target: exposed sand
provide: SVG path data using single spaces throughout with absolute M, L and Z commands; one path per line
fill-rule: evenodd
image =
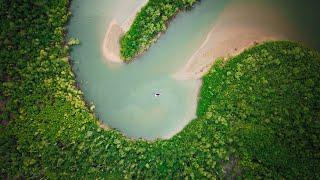
M 111 21 L 109 25 L 105 36 L 103 41 L 102 48 L 102 53 L 104 58 L 109 61 L 117 63 L 122 63 L 123 61 L 120 56 L 120 45 L 119 41 L 121 36 L 126 32 L 128 31 L 134 20 L 137 14 L 143 6 L 145 6 L 148 1 L 149 0 L 143 0 L 143 4 L 142 2 L 132 13 L 130 17 L 129 17 L 121 24 L 118 23 L 115 18 Z
M 255 44 L 270 40 L 283 40 L 293 37 L 292 29 L 284 17 L 273 7 L 269 7 L 264 4 L 257 4 L 250 2 L 248 3 L 241 2 L 237 3 L 233 3 L 226 7 L 217 22 L 208 35 L 206 39 L 199 49 L 190 57 L 186 65 L 173 75 L 174 78 L 179 80 L 194 79 L 199 79 L 207 72 L 218 57 L 227 57 L 236 55 L 240 53 L 245 49 Z
M 124 33 L 122 28 L 120 27 L 116 21 L 117 20 L 112 20 L 110 24 L 106 33 L 106 35 L 103 41 L 102 50 L 102 51 L 104 58 L 108 60 L 113 62 L 122 63 L 122 61 L 120 57 L 120 47 L 119 40 L 120 38 L 123 34 Z

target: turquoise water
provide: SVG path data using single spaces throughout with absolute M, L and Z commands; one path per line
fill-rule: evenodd
M 81 88 L 84 93 L 86 101 L 94 104 L 97 117 L 113 128 L 117 129 L 130 137 L 150 139 L 161 138 L 168 138 L 178 132 L 189 122 L 195 118 L 196 101 L 199 81 L 192 80 L 186 81 L 173 80 L 170 76 L 183 66 L 205 39 L 207 34 L 214 25 L 223 9 L 233 1 L 221 0 L 202 0 L 192 11 L 180 14 L 172 21 L 168 30 L 144 55 L 129 65 L 120 65 L 107 63 L 102 56 L 101 49 L 102 42 L 108 25 L 115 16 L 119 22 L 124 21 L 141 1 L 135 0 L 74 0 L 71 5 L 72 17 L 68 28 L 70 37 L 76 37 L 80 39 L 81 45 L 73 48 L 71 55 L 74 63 L 74 70 Z M 310 38 L 310 45 L 317 46 L 319 39 Z M 288 16 L 293 17 L 291 9 L 288 9 Z M 160 92 L 162 96 L 154 97 L 155 92 Z M 312 28 L 314 20 L 309 20 Z M 250 1 L 242 0 L 245 4 Z M 314 33 L 319 32 L 313 29 Z M 302 23 L 297 20 L 297 24 Z

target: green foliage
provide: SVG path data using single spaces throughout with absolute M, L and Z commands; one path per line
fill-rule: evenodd
M 236 165 L 243 176 L 292 178 L 297 177 L 319 178 L 319 93 L 319 54 L 313 51 L 289 42 L 270 43 L 253 48 L 234 58 L 224 65 L 222 61 L 214 66 L 204 78 L 198 112 L 199 118 L 193 121 L 182 131 L 169 140 L 158 140 L 154 142 L 128 139 L 115 130 L 104 130 L 98 126 L 97 120 L 87 107 L 82 99 L 82 94 L 75 86 L 75 79 L 68 61 L 69 45 L 64 41 L 65 27 L 69 15 L 68 10 L 69 0 L 51 1 L 38 0 L 33 2 L 17 0 L 0 1 L 0 64 L 1 83 L 0 88 L 0 104 L 0 176 L 11 178 L 57 178 L 61 179 L 80 178 L 99 178 L 166 179 L 190 178 L 197 179 L 223 177 L 234 172 L 224 173 L 230 157 L 236 157 Z M 180 1 L 185 3 L 194 1 Z
M 204 115 L 211 111 L 220 114 L 229 123 L 231 132 L 230 136 L 234 141 L 233 147 L 237 150 L 235 154 L 239 159 L 239 165 L 244 176 L 252 176 L 262 178 L 281 178 L 298 179 L 306 177 L 313 179 L 319 179 L 320 167 L 319 163 L 320 155 L 319 151 L 320 129 L 320 116 L 319 112 L 320 94 L 320 77 L 319 73 L 320 65 L 320 55 L 311 50 L 290 42 L 270 42 L 250 49 L 226 62 L 219 60 L 204 78 L 198 109 L 198 116 Z
M 75 45 L 79 45 L 80 43 L 79 39 L 75 38 L 70 38 L 67 44 L 70 46 Z
M 149 0 L 147 4 L 141 10 L 137 15 L 131 27 L 120 40 L 121 50 L 121 55 L 124 60 L 128 62 L 137 56 L 150 47 L 152 43 L 156 41 L 160 33 L 166 31 L 168 23 L 179 11 L 184 10 L 193 6 L 198 0 Z

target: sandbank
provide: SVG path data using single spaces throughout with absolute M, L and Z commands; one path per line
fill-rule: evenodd
M 149 0 L 143 0 L 143 2 L 137 6 L 135 10 L 134 9 L 132 13 L 123 23 L 119 24 L 116 20 L 116 18 L 112 18 L 114 19 L 109 23 L 103 42 L 102 47 L 102 53 L 104 58 L 108 61 L 116 63 L 123 63 L 123 60 L 121 59 L 120 52 L 120 40 L 121 36 L 123 36 L 125 32 L 127 32 L 131 26 L 137 14 L 143 6 L 145 6 L 148 1 Z
M 292 29 L 287 21 L 280 12 L 273 7 L 269 7 L 264 4 L 254 3 L 255 4 L 249 3 L 240 2 L 238 3 L 233 3 L 226 7 L 200 47 L 188 60 L 186 64 L 173 75 L 173 78 L 180 80 L 195 79 L 200 79 L 205 74 L 206 74 L 216 59 L 220 57 L 226 58 L 228 57 L 237 55 L 247 48 L 259 43 L 271 40 L 284 40 L 293 37 Z

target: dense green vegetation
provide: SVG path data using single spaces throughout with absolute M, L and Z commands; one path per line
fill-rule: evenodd
M 199 118 L 193 121 L 181 132 L 169 140 L 160 140 L 153 142 L 138 140 L 130 140 L 114 130 L 104 130 L 99 127 L 97 120 L 84 104 L 81 93 L 75 86 L 75 79 L 68 62 L 69 44 L 75 44 L 75 39 L 64 42 L 65 25 L 69 16 L 67 0 L 51 1 L 38 0 L 33 2 L 17 0 L 7 1 L 0 0 L 0 64 L 1 81 L 0 90 L 1 95 L 0 118 L 0 177 L 39 178 L 92 178 L 96 177 L 133 178 L 170 178 L 187 177 L 200 179 L 239 175 L 246 177 L 275 178 L 281 177 L 295 179 L 303 178 L 315 179 L 320 178 L 319 152 L 320 125 L 319 121 L 320 87 L 319 81 L 320 57 L 319 53 L 289 42 L 274 42 L 257 46 L 226 62 L 220 60 L 205 77 L 198 109 Z
M 228 122 L 230 129 L 230 137 L 234 140 L 235 156 L 240 158 L 239 166 L 242 170 L 242 176 L 257 176 L 261 177 L 299 179 L 306 176 L 312 179 L 320 178 L 320 105 L 320 58 L 319 53 L 290 42 L 270 42 L 256 47 L 246 51 L 225 63 L 220 60 L 204 78 L 198 109 L 198 116 L 205 116 L 210 117 L 214 114 Z
M 121 55 L 125 62 L 128 62 L 140 54 L 151 46 L 151 44 L 155 42 L 159 36 L 160 33 L 165 31 L 168 23 L 178 12 L 192 7 L 198 0 L 149 0 L 145 7 L 143 7 L 136 17 L 132 25 L 129 30 L 125 34 L 120 41 L 121 49 Z

